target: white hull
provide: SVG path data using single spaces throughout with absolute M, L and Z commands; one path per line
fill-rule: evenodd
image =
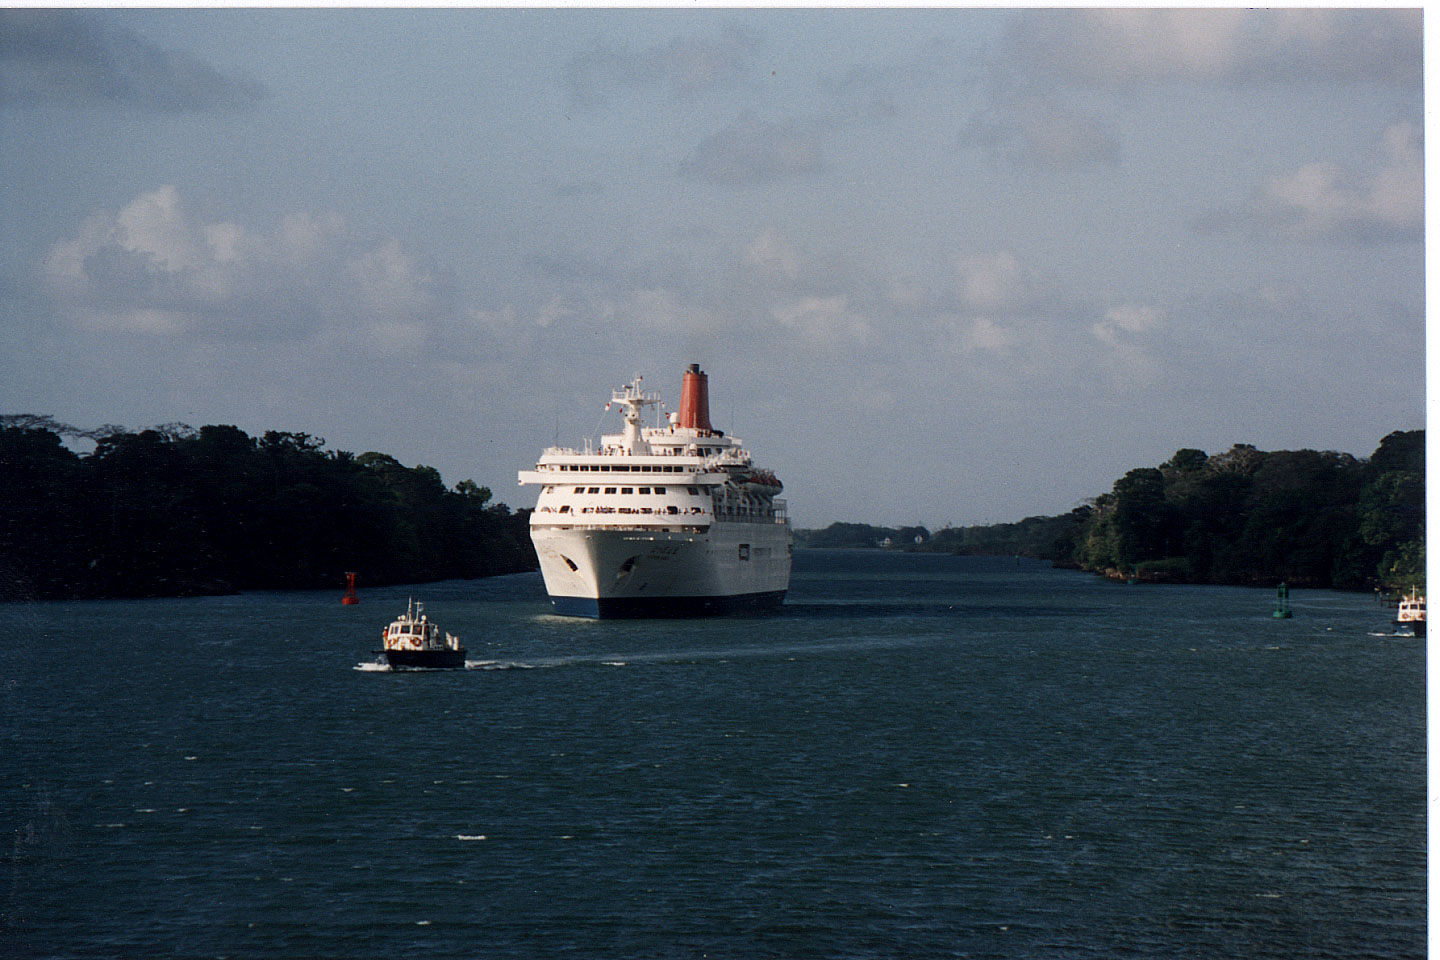
M 779 603 L 789 585 L 792 539 L 788 525 L 771 522 L 754 523 L 734 522 L 714 524 L 704 533 L 662 530 L 534 527 L 531 532 L 547 590 L 558 612 L 590 616 L 632 616 L 719 612 L 724 609 L 758 608 Z

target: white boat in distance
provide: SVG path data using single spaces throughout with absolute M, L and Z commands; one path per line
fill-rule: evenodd
M 1417 637 L 1424 637 L 1426 633 L 1427 620 L 1426 597 L 1419 594 L 1413 586 L 1409 595 L 1400 598 L 1395 623 L 1398 629 L 1407 629 Z
M 784 501 L 777 498 L 783 487 L 772 473 L 756 468 L 740 441 L 710 426 L 707 375 L 692 363 L 683 375 L 680 409 L 662 426 L 646 427 L 642 422 L 645 408 L 660 403 L 658 394 L 644 392 L 640 376 L 613 393 L 611 403 L 624 408 L 623 433 L 602 435 L 600 449 L 546 448 L 533 470 L 519 471 L 519 483 L 542 486 L 529 526 L 548 593 L 556 613 L 588 617 L 690 616 L 765 610 L 780 606 L 788 587 L 794 543 Z

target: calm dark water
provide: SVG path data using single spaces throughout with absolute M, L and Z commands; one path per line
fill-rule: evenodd
M 1274 621 L 1269 590 L 1119 585 L 1010 560 L 800 551 L 785 612 L 762 620 L 595 622 L 549 617 L 538 575 L 361 592 L 360 606 L 340 606 L 339 593 L 0 606 L 6 639 L 0 726 L 0 953 L 21 957 L 1178 958 L 1422 957 L 1425 947 L 1424 644 L 1388 636 L 1387 612 L 1366 595 L 1297 591 L 1294 620 Z M 358 668 L 411 592 L 470 648 L 470 670 L 394 674 Z

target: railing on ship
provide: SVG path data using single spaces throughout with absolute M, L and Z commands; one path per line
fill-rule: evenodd
M 721 500 L 715 505 L 714 514 L 716 520 L 722 522 L 773 522 L 779 524 L 788 524 L 787 502 L 782 499 L 774 499 L 770 509 L 757 509 L 753 507 Z
M 772 522 L 783 525 L 788 523 L 787 501 L 776 498 L 767 509 L 720 500 L 713 506 L 713 519 L 718 522 Z M 552 514 L 576 517 L 583 515 L 623 515 L 652 516 L 658 519 L 687 516 L 685 512 L 672 505 L 666 508 L 638 507 L 586 507 L 574 511 L 567 505 L 557 508 L 546 505 L 535 510 L 535 515 Z M 692 507 L 687 513 L 696 514 L 701 512 L 699 508 Z

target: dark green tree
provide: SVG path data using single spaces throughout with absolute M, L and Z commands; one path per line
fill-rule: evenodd
M 387 455 L 325 450 L 323 440 L 304 433 L 269 431 L 257 441 L 234 426 L 172 424 L 135 433 L 113 428 L 95 434 L 95 450 L 83 458 L 63 446 L 59 429 L 77 437 L 83 433 L 47 419 L 27 415 L 0 420 L 0 545 L 7 595 L 38 597 L 164 595 L 244 589 L 336 586 L 347 571 L 360 572 L 369 584 L 477 576 L 535 568 L 527 528 L 528 515 L 489 503 L 491 492 L 468 481 L 449 492 L 433 467 L 406 468 Z

